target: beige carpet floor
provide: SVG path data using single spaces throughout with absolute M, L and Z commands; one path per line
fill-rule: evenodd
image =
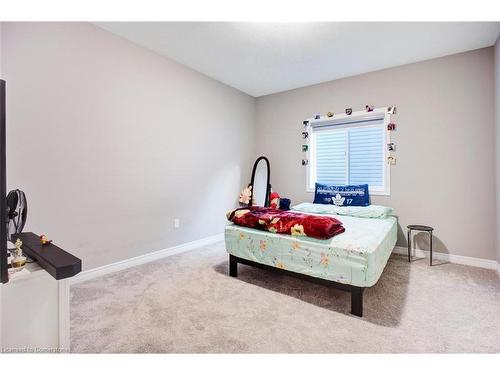
M 429 267 L 427 260 L 417 260 L 410 265 L 402 256 L 392 256 L 378 283 L 364 293 L 364 318 L 358 318 L 349 314 L 350 300 L 348 293 L 296 279 L 240 265 L 238 279 L 227 276 L 227 257 L 223 242 L 74 285 L 71 290 L 71 351 L 79 353 L 140 353 L 144 352 L 161 353 L 363 353 L 427 353 L 500 352 L 500 284 L 496 271 L 445 263 Z

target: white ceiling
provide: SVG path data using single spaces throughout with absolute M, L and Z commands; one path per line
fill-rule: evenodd
M 215 79 L 256 97 L 340 78 L 493 45 L 500 32 L 500 22 L 406 23 L 377 22 L 279 23 L 171 22 L 98 22 L 98 26 L 148 48 Z

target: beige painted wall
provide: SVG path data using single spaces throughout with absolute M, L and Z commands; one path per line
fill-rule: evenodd
M 3 23 L 3 73 L 8 82 L 8 186 L 23 188 L 28 195 L 30 209 L 27 230 L 45 233 L 82 258 L 87 269 L 221 232 L 225 222 L 224 211 L 236 203 L 236 194 L 249 178 L 253 156 L 264 154 L 271 158 L 273 187 L 283 195 L 291 197 L 295 203 L 312 200 L 312 194 L 305 193 L 305 170 L 301 165 L 300 137 L 301 121 L 315 112 L 342 111 L 346 107 L 363 108 L 366 103 L 382 106 L 393 104 L 398 105 L 398 129 L 393 138 L 397 145 L 398 164 L 392 168 L 391 197 L 374 197 L 374 202 L 394 207 L 403 228 L 409 223 L 426 223 L 436 227 L 436 250 L 495 260 L 495 207 L 487 197 L 494 197 L 494 78 L 493 47 L 330 82 L 255 99 L 89 24 L 79 23 Z M 182 227 L 174 231 L 172 220 L 178 216 Z M 403 231 L 398 244 L 405 245 Z M 253 130 L 256 125 L 255 149 Z
M 483 49 L 357 76 L 257 98 L 257 120 L 256 153 L 270 157 L 272 186 L 283 196 L 290 197 L 293 203 L 312 200 L 313 195 L 305 191 L 306 169 L 301 166 L 301 122 L 315 112 L 342 112 L 348 106 L 356 110 L 363 109 L 365 104 L 373 104 L 377 107 L 396 105 L 399 113 L 393 117 L 398 127 L 392 138 L 397 146 L 397 165 L 391 169 L 391 197 L 373 197 L 373 203 L 394 207 L 402 228 L 411 223 L 420 223 L 435 226 L 435 250 L 455 254 L 495 260 L 495 207 L 492 203 L 495 195 L 494 89 L 493 47 Z M 418 246 L 427 248 L 426 237 L 418 236 Z M 399 245 L 406 246 L 403 233 L 400 229 Z
M 255 100 L 251 97 L 89 24 L 83 23 L 3 23 L 3 69 L 8 85 L 8 189 L 21 188 L 27 193 L 29 207 L 27 230 L 46 234 L 56 242 L 83 259 L 84 270 L 223 232 L 226 210 L 235 205 L 240 188 L 247 183 L 251 172 Z M 173 218 L 181 218 L 181 227 L 174 231 Z
M 495 70 L 495 116 L 496 142 L 495 140 L 496 148 L 496 199 L 496 238 L 497 260 L 500 264 L 500 35 L 494 47 L 495 54 L 494 58 Z

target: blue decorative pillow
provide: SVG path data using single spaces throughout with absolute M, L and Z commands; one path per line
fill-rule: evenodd
M 368 188 L 368 184 L 356 185 L 327 185 L 329 184 L 315 183 L 315 190 L 314 203 L 329 204 L 333 204 L 337 206 L 366 206 L 370 205 L 370 200 Z

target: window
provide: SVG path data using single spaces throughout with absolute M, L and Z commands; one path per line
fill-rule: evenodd
M 329 183 L 338 185 L 359 184 L 367 183 L 371 194 L 389 195 L 389 168 L 386 162 L 387 156 L 387 145 L 389 141 L 389 135 L 387 130 L 388 116 L 385 112 L 360 112 L 349 116 L 340 116 L 319 120 L 312 120 L 310 124 L 309 147 L 309 160 L 307 178 L 307 191 L 314 191 L 315 182 Z

